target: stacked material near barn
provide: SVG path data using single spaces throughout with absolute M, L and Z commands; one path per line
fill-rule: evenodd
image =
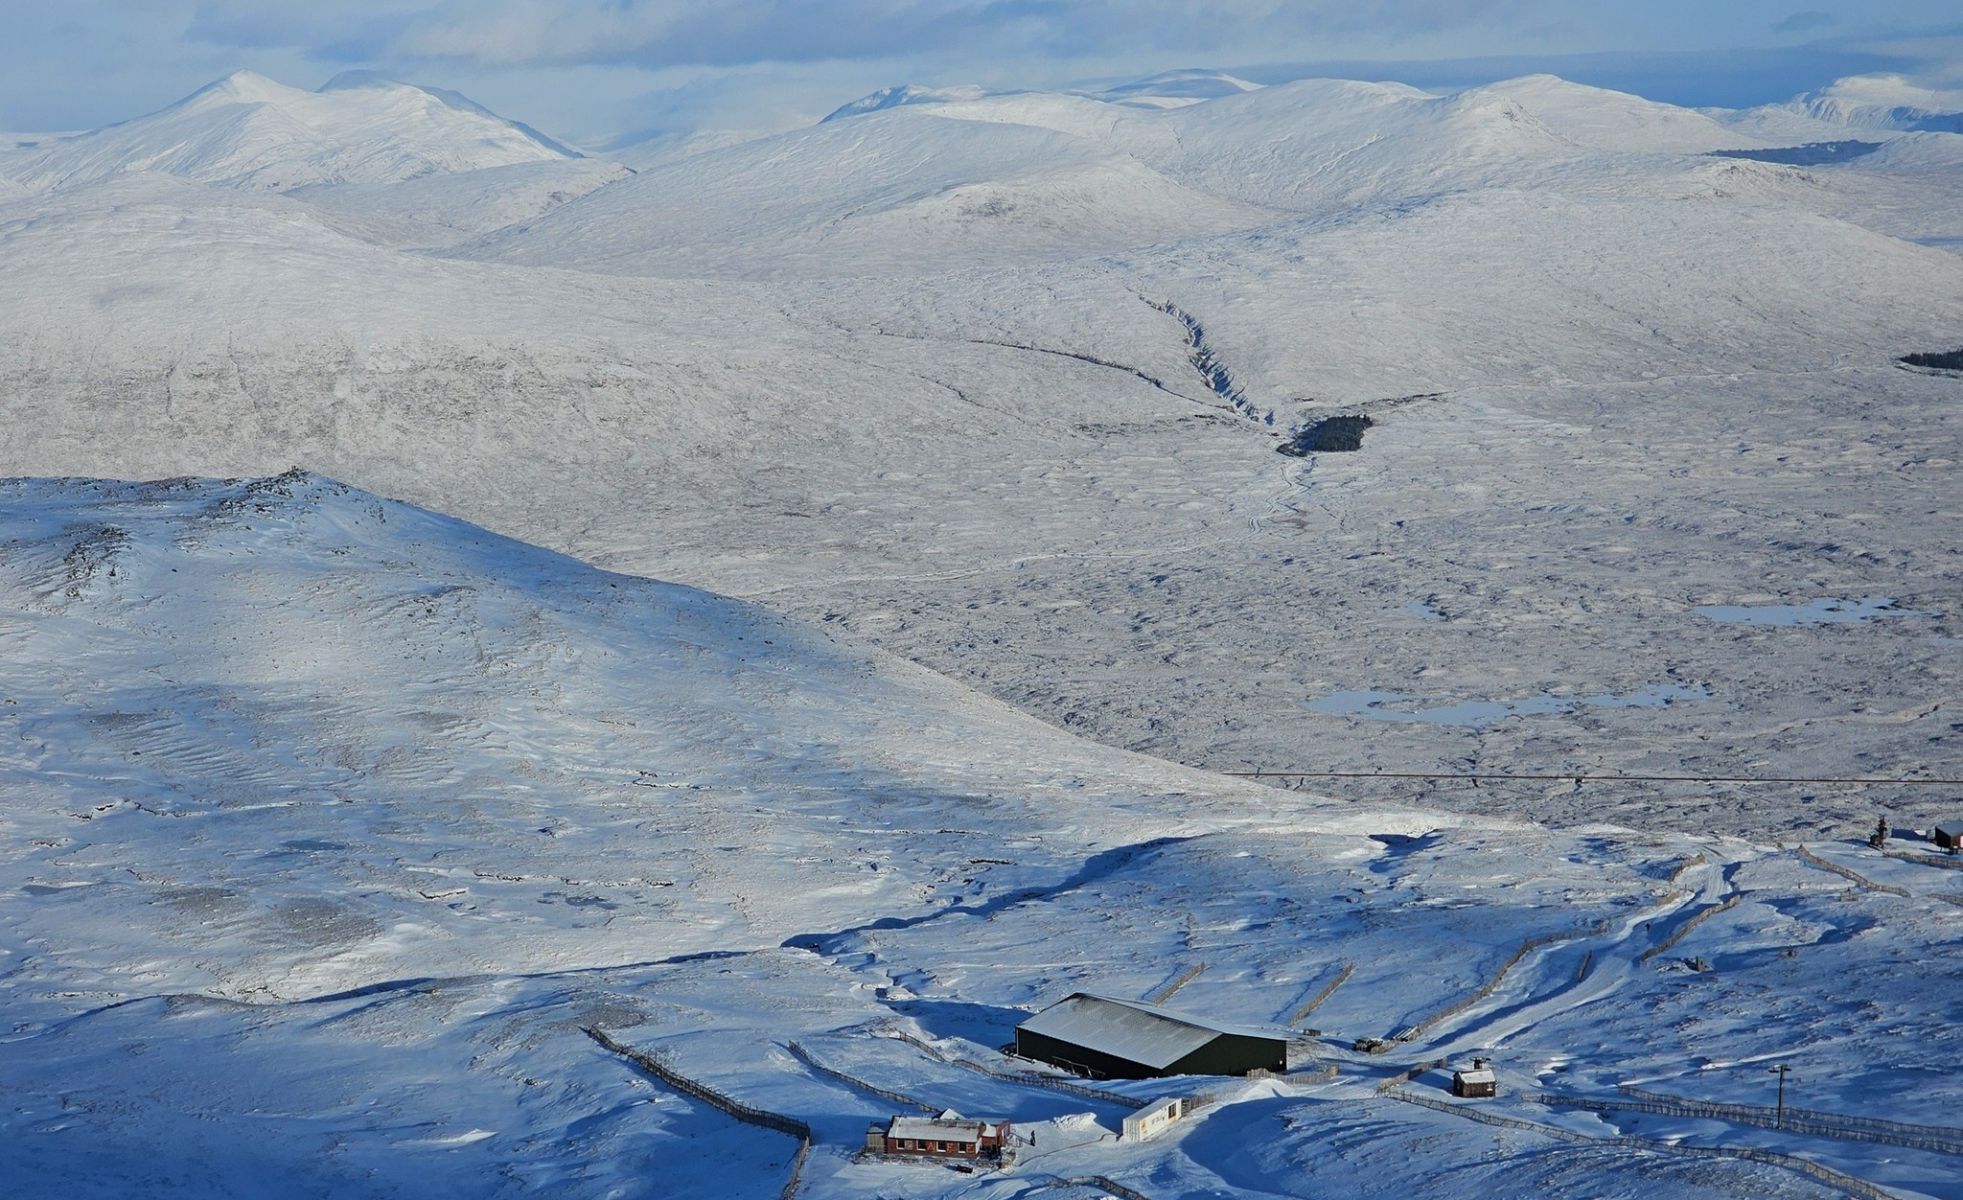
M 1024 1022 L 1017 1029 L 1016 1053 L 1096 1078 L 1134 1079 L 1176 1075 L 1243 1075 L 1256 1070 L 1285 1071 L 1287 1038 L 1257 1030 L 1233 1027 L 1137 1001 L 1075 993 Z

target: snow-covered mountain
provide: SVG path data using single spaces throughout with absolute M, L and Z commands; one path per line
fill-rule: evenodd
M 1443 96 L 1402 85 L 1314 80 L 1256 89 L 1189 72 L 1159 82 L 1218 94 L 1173 105 L 1128 106 L 1092 94 L 903 88 L 867 97 L 814 128 L 660 160 L 640 179 L 497 232 L 456 253 L 508 262 L 670 276 L 699 274 L 806 275 L 831 273 L 840 263 L 859 273 L 930 272 L 965 264 L 1086 257 L 1269 226 L 1296 216 L 1327 218 L 1483 190 L 1532 187 L 1564 195 L 1705 194 L 1713 174 L 1703 155 L 1783 145 L 1776 134 L 1739 121 L 1540 75 Z M 1724 173 L 1728 188 L 1804 204 L 1813 179 L 1737 168 Z M 1845 210 L 1823 197 L 1813 207 L 1837 213 Z
M 1023 89 L 990 89 L 975 84 L 933 88 L 910 84 L 887 87 L 840 106 L 823 119 L 828 122 L 908 106 L 938 106 L 972 104 L 976 102 L 1013 100 L 1020 97 L 1080 97 L 1120 106 L 1150 109 L 1176 108 L 1212 99 L 1256 90 L 1261 86 L 1227 73 L 1208 69 L 1193 68 L 1169 71 L 1107 87 L 1053 92 L 1030 91 Z
M 1174 107 L 1255 90 L 1260 86 L 1227 73 L 1210 69 L 1190 68 L 1169 71 L 1110 87 L 1094 93 L 1098 98 L 1113 102 L 1151 108 Z
M 1826 88 L 1798 96 L 1783 106 L 1786 110 L 1825 123 L 1862 131 L 1890 131 L 1963 133 L 1963 91 L 1923 87 L 1896 73 L 1844 77 Z
M 1498 91 L 1441 97 L 1399 86 L 1317 81 L 1248 91 L 1170 109 L 1140 109 L 1059 93 L 939 94 L 652 168 L 633 180 L 457 251 L 472 258 L 673 276 L 701 273 L 814 274 L 846 263 L 858 272 L 935 271 L 955 264 L 1086 256 L 1269 225 L 1293 213 L 1326 213 L 1528 176 L 1582 155 L 1583 147 L 1550 131 L 1522 104 Z
M 0 172 L 33 189 L 79 183 L 133 171 L 156 171 L 210 184 L 275 191 L 322 183 L 389 183 L 432 174 L 577 158 L 572 151 L 522 125 L 500 117 L 453 92 L 392 82 L 366 73 L 345 74 L 313 93 L 243 70 L 213 83 L 161 111 L 126 122 L 19 150 L 0 159 Z
M 1746 137 L 1709 114 L 1620 92 L 1572 83 L 1556 76 L 1543 74 L 1497 83 L 1476 92 L 1511 99 L 1561 137 L 1595 150 L 1634 153 L 1692 154 L 1758 145 L 1757 138 Z
M 842 105 L 823 118 L 821 124 L 910 105 L 931 105 L 952 102 L 977 100 L 1000 94 L 976 85 L 931 88 L 908 84 L 884 88 Z
M 472 258 L 650 275 L 859 273 L 935 271 L 954 264 L 1092 254 L 1173 238 L 1247 228 L 1272 221 L 1276 215 L 1243 202 L 1193 190 L 1122 151 L 1068 134 L 1020 122 L 949 119 L 937 104 L 840 121 L 667 162 L 534 221 L 512 226 L 455 253 Z

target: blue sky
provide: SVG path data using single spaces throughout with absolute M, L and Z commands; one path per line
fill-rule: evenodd
M 1267 82 L 1309 74 L 1346 74 L 1446 88 L 1540 70 L 1684 103 L 1741 105 L 1783 98 L 1842 74 L 1889 68 L 1950 85 L 1963 81 L 1963 23 L 1954 0 L 1664 0 L 1619 4 L 1586 0 L 633 0 L 0 0 L 8 37 L 0 48 L 0 127 L 17 131 L 86 128 L 153 110 L 240 66 L 309 88 L 352 66 L 451 87 L 553 134 L 592 144 L 629 131 L 706 127 L 775 128 L 803 122 L 874 88 L 900 82 L 1031 87 L 1063 86 L 1187 66 L 1221 66 Z

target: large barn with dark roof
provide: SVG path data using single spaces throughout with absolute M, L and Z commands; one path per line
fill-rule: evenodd
M 1243 1075 L 1255 1070 L 1282 1072 L 1286 1066 L 1287 1038 L 1276 1034 L 1225 1025 L 1147 1003 L 1076 992 L 1025 1021 L 1016 1029 L 1016 1054 L 1052 1064 L 1092 1078 L 1137 1079 L 1176 1075 Z

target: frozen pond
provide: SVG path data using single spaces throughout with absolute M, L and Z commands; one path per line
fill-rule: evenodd
M 1854 140 L 1843 140 L 1804 144 L 1799 146 L 1765 149 L 1720 150 L 1709 152 L 1712 157 L 1747 159 L 1784 165 L 1803 166 L 1830 165 L 1863 157 L 1882 148 L 1883 143 Z
M 1747 605 L 1718 605 L 1700 606 L 1695 610 L 1702 616 L 1718 623 L 1770 626 L 1799 626 L 1860 623 L 1879 618 L 1934 615 L 1923 611 L 1897 608 L 1894 597 L 1863 597 L 1858 599 L 1836 598 L 1821 598 L 1801 604 Z
M 1679 700 L 1698 700 L 1710 697 L 1708 688 L 1661 684 L 1623 694 L 1603 694 L 1573 697 L 1545 694 L 1512 701 L 1467 700 L 1432 704 L 1401 693 L 1370 690 L 1337 692 L 1306 702 L 1305 707 L 1315 713 L 1367 720 L 1454 726 L 1477 729 L 1516 717 L 1570 713 L 1585 708 L 1609 709 L 1662 707 Z
M 1402 607 L 1402 611 L 1421 620 L 1430 621 L 1441 621 L 1446 619 L 1445 612 L 1438 608 L 1431 599 L 1409 601 Z

